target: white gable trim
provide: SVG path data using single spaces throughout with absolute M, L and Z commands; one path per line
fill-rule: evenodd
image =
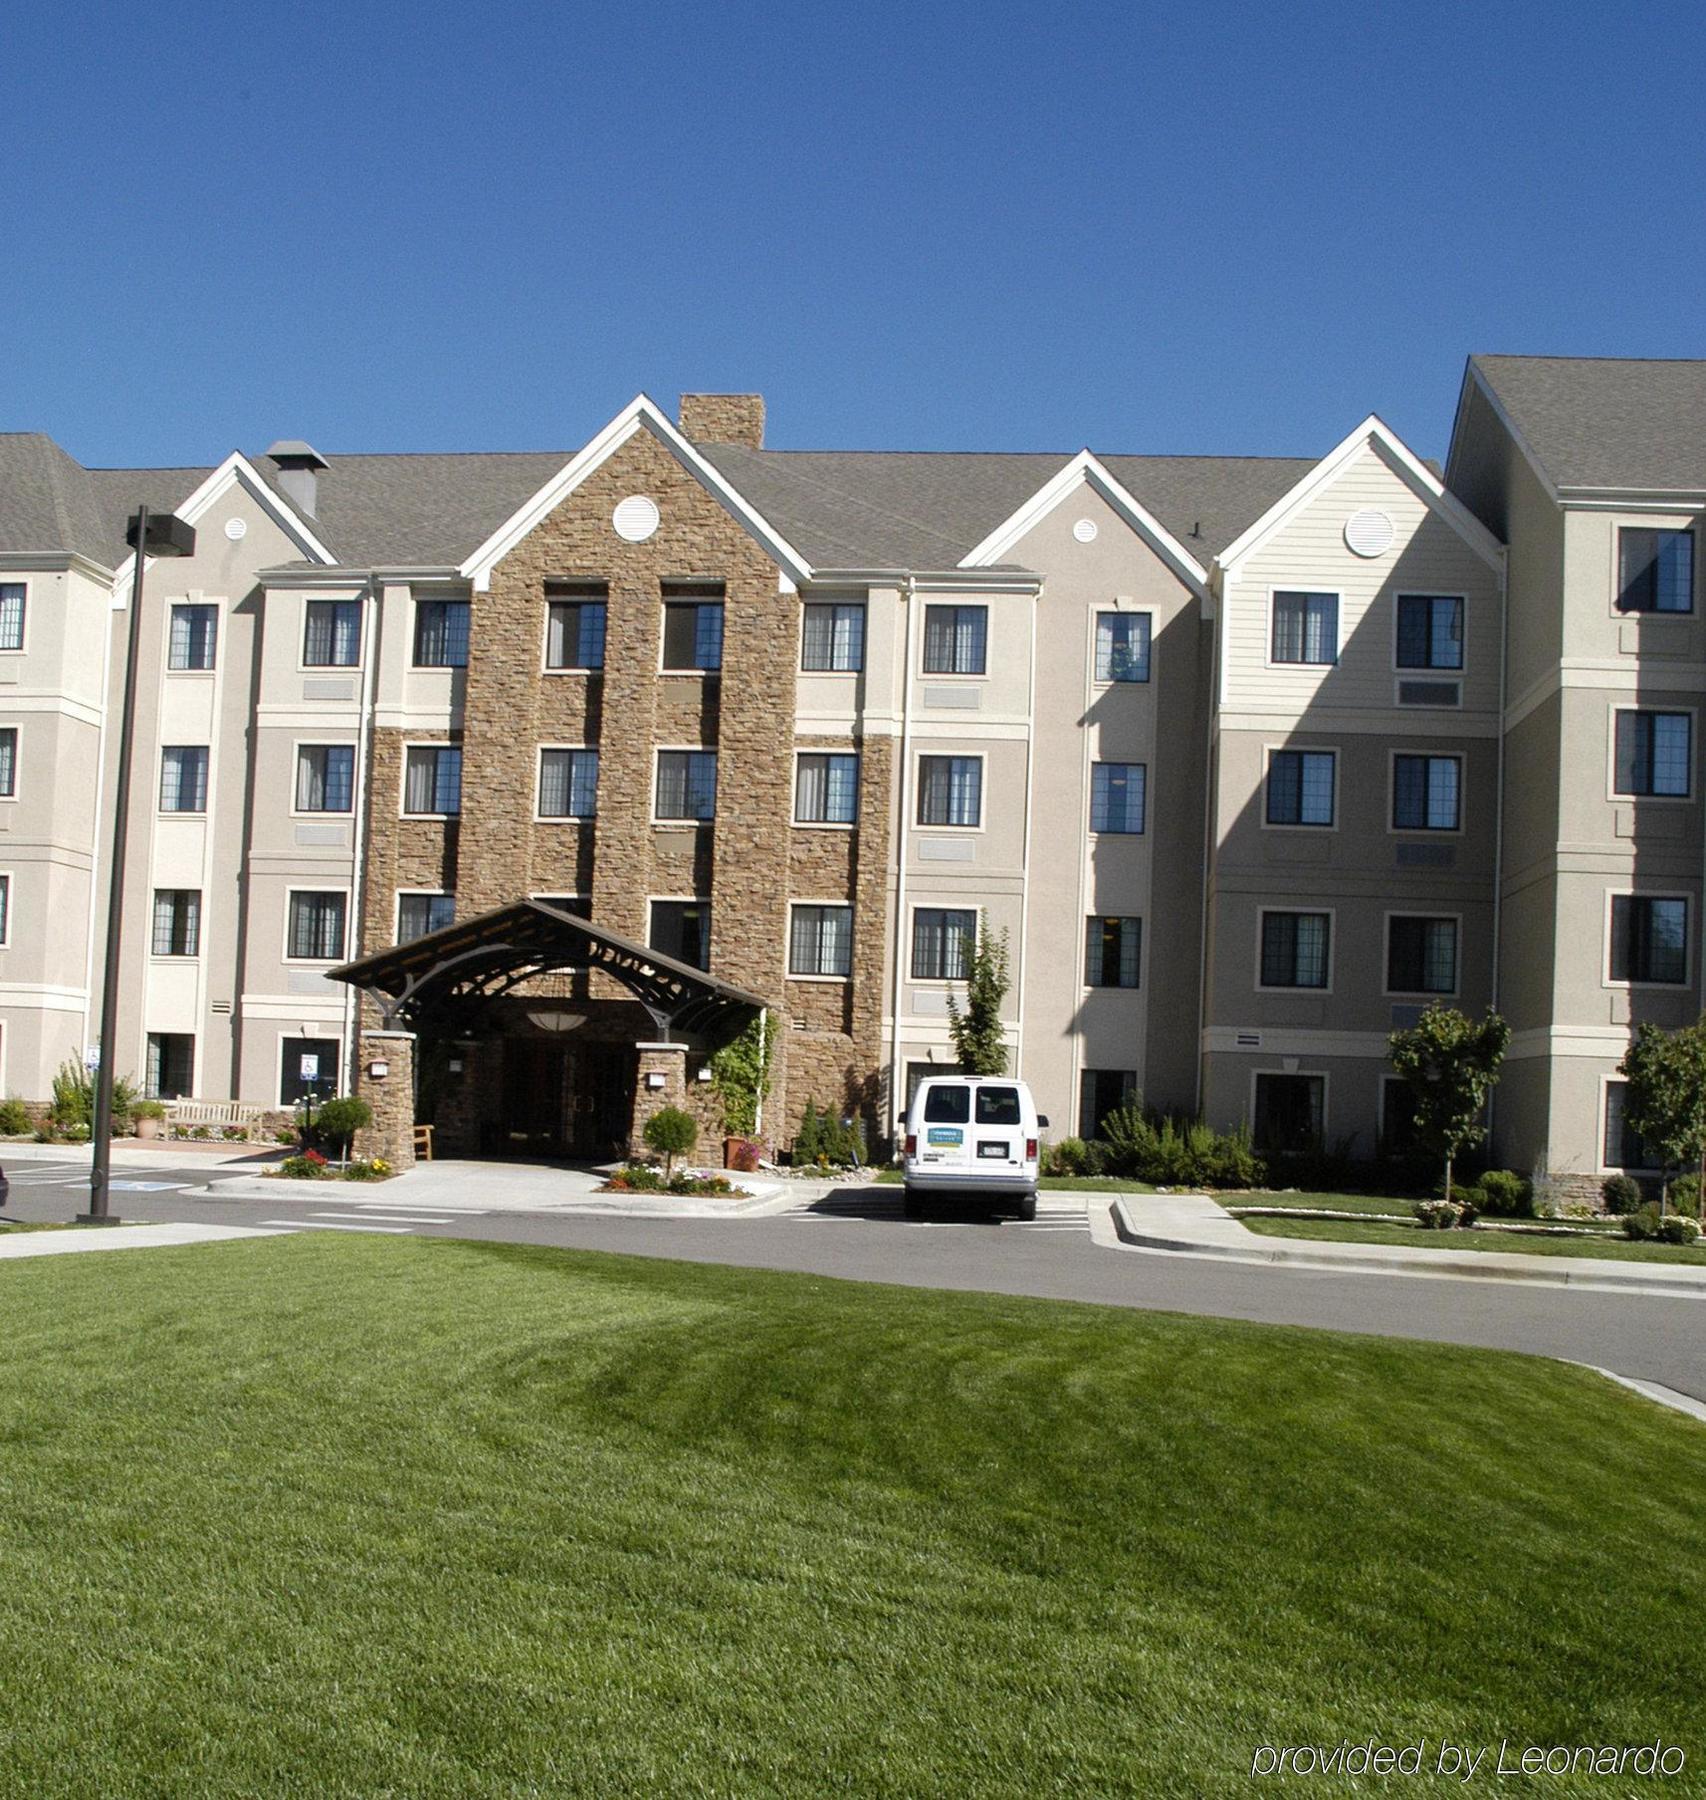
M 487 590 L 494 566 L 641 429 L 649 430 L 702 485 L 748 528 L 788 576 L 797 583 L 811 579 L 812 568 L 803 556 L 750 505 L 696 449 L 646 395 L 638 395 L 553 477 L 538 490 L 468 558 L 459 571 L 479 591 Z
M 1237 565 L 1265 543 L 1369 448 L 1385 452 L 1396 466 L 1396 471 L 1425 503 L 1449 522 L 1474 552 L 1495 569 L 1503 568 L 1503 546 L 1375 414 L 1369 416 L 1215 559 L 1223 572 L 1232 574 Z
M 1077 454 L 1029 499 L 961 560 L 960 567 L 967 569 L 999 563 L 1023 537 L 1082 486 L 1088 486 L 1109 503 L 1128 525 L 1149 543 L 1199 597 L 1207 598 L 1207 570 L 1087 449 Z

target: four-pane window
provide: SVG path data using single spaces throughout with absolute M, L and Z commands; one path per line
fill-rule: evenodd
M 308 667 L 355 667 L 360 660 L 361 603 L 351 600 L 309 600 L 305 608 L 303 664 Z
M 1397 666 L 1402 669 L 1461 670 L 1463 666 L 1464 602 L 1460 596 L 1402 595 L 1397 602 Z
M 287 953 L 292 960 L 339 961 L 344 957 L 348 895 L 342 891 L 299 891 L 289 895 Z
M 168 656 L 168 668 L 174 671 L 209 671 L 215 668 L 218 627 L 218 609 L 216 605 L 204 603 L 174 603 L 170 610 Z
M 814 753 L 800 754 L 796 767 L 795 820 L 802 823 L 851 824 L 856 823 L 858 807 L 859 757 L 857 753 Z
M 1456 831 L 1460 824 L 1461 761 L 1460 757 L 1402 753 L 1393 759 L 1393 823 L 1394 829 Z
M 599 757 L 597 749 L 546 749 L 541 751 L 539 794 L 539 811 L 542 818 L 591 818 L 596 816 Z
M 1336 753 L 1332 751 L 1275 750 L 1269 756 L 1266 800 L 1266 821 L 1269 825 L 1332 827 L 1334 820 Z
M 988 608 L 983 605 L 947 605 L 931 604 L 925 610 L 923 673 L 930 674 L 983 675 L 986 669 Z
M 144 1091 L 147 1098 L 163 1100 L 189 1098 L 193 1095 L 194 1035 L 182 1033 L 151 1033 L 147 1035 L 144 1077 Z
M 1694 556 L 1694 533 L 1690 530 L 1622 527 L 1619 531 L 1619 575 L 1618 610 L 1626 612 L 1688 613 L 1693 610 L 1692 587 Z
M 1614 790 L 1617 794 L 1640 797 L 1687 797 L 1691 786 L 1691 714 L 1678 712 L 1619 710 L 1615 716 Z
M 401 945 L 448 926 L 454 922 L 454 897 L 450 894 L 426 892 L 399 892 L 398 900 L 396 942 Z
M 803 904 L 792 907 L 788 972 L 793 975 L 845 977 L 850 973 L 852 950 L 852 908 L 848 905 Z
M 162 751 L 160 800 L 159 811 L 167 813 L 205 813 L 207 804 L 209 752 L 207 746 L 165 746 Z
M 405 766 L 403 811 L 410 816 L 456 816 L 460 811 L 463 752 L 458 745 L 416 745 L 408 747 Z
M 298 749 L 296 792 L 296 810 L 306 813 L 350 813 L 353 809 L 354 747 L 347 745 L 300 745 Z
M 913 917 L 911 973 L 914 980 L 965 980 L 971 951 L 976 942 L 978 915 L 973 909 L 916 908 Z
M 199 890 L 181 889 L 155 890 L 152 925 L 151 954 L 157 957 L 193 957 L 199 954 L 199 937 L 201 894 Z
M 1096 616 L 1095 680 L 1099 682 L 1147 682 L 1150 677 L 1151 614 L 1100 611 Z
M 1087 922 L 1086 985 L 1094 987 L 1138 988 L 1140 982 L 1141 919 L 1127 916 L 1092 916 Z
M 658 751 L 657 760 L 655 815 L 659 820 L 706 822 L 715 817 L 718 758 L 716 751 Z
M 1624 1080 L 1606 1083 L 1606 1091 L 1602 1162 L 1608 1168 L 1626 1170 L 1645 1170 L 1659 1168 L 1659 1157 L 1648 1150 L 1642 1137 L 1626 1122 L 1627 1084 Z
M 663 670 L 677 672 L 716 672 L 722 667 L 724 607 L 720 589 L 713 598 L 711 592 L 695 593 L 677 590 L 679 597 L 666 600 L 664 607 L 662 663 Z
M 1141 834 L 1145 828 L 1146 766 L 1141 764 L 1098 762 L 1092 765 L 1091 830 L 1098 833 Z
M 555 670 L 599 670 L 604 668 L 608 605 L 604 598 L 585 597 L 573 599 L 551 599 L 548 604 L 547 621 L 546 667 Z
M 0 583 L 0 651 L 8 650 L 17 651 L 23 648 L 25 614 L 25 585 L 21 583 Z
M 814 672 L 858 672 L 863 666 L 866 609 L 863 603 L 810 602 L 803 609 L 801 669 Z
M 1657 898 L 1624 894 L 1612 896 L 1611 910 L 1610 977 L 1613 981 L 1678 986 L 1687 980 L 1687 934 L 1688 902 L 1682 897 Z
M 1273 597 L 1271 659 L 1274 663 L 1329 665 L 1338 661 L 1338 596 L 1332 593 L 1278 592 Z
M 413 662 L 416 667 L 465 667 L 468 660 L 470 632 L 470 602 L 463 600 L 422 600 L 416 602 Z
M 919 762 L 918 824 L 932 827 L 978 827 L 981 822 L 982 759 L 978 757 L 922 756 Z
M 1264 911 L 1261 922 L 1260 985 L 1265 988 L 1325 989 L 1329 985 L 1330 915 L 1324 912 Z
M 1389 922 L 1386 987 L 1392 993 L 1445 995 L 1455 993 L 1457 986 L 1458 925 L 1453 918 L 1394 916 Z

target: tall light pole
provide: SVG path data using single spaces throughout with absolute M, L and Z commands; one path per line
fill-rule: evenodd
M 194 553 L 195 533 L 191 526 L 171 514 L 154 514 L 141 505 L 127 529 L 126 540 L 135 553 L 126 662 L 114 792 L 115 805 L 101 1015 L 100 1055 L 97 1067 L 91 1139 L 92 1154 L 89 1212 L 77 1215 L 78 1224 L 114 1224 L 109 1207 L 112 1105 L 117 1053 L 116 1033 L 133 740 L 145 570 L 148 557 L 187 556 Z

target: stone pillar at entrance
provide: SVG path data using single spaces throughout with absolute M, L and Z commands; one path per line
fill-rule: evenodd
M 359 1157 L 385 1159 L 399 1174 L 415 1165 L 415 1097 L 414 1068 L 415 1034 L 407 1032 L 371 1030 L 361 1032 L 356 1092 L 372 1107 L 373 1124 L 356 1136 L 354 1150 Z
M 631 1157 L 645 1152 L 644 1128 L 647 1121 L 657 1112 L 671 1106 L 685 1109 L 687 1096 L 685 1075 L 687 1046 L 675 1043 L 644 1042 L 637 1044 L 638 1064 L 628 1149 Z

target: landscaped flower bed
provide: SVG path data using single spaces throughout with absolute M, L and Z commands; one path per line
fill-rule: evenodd
M 612 1173 L 599 1191 L 625 1193 L 653 1193 L 677 1196 L 740 1199 L 752 1197 L 748 1190 L 735 1187 L 721 1175 L 683 1170 L 667 1177 L 662 1171 L 644 1163 L 630 1163 Z
M 268 1173 L 271 1178 L 301 1180 L 344 1180 L 365 1182 L 388 1179 L 396 1173 L 393 1166 L 383 1158 L 357 1159 L 345 1164 L 333 1164 L 318 1150 L 309 1150 L 303 1153 L 287 1157 Z

